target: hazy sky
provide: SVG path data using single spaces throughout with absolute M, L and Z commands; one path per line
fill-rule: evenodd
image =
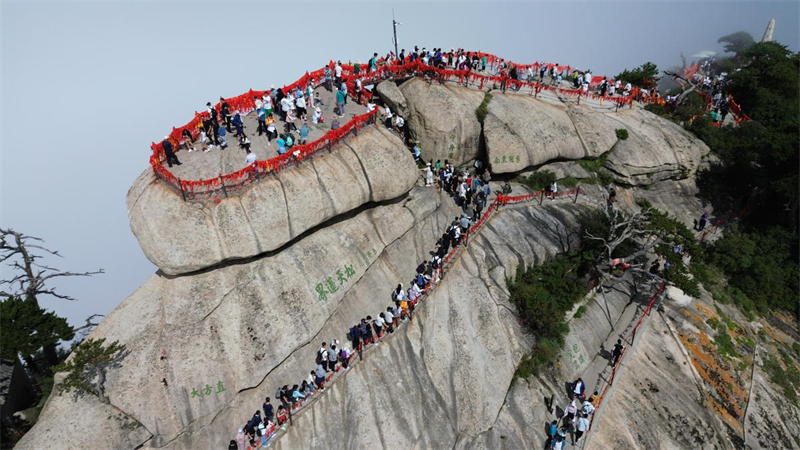
M 135 178 L 148 167 L 149 144 L 188 120 L 209 101 L 296 80 L 306 70 L 316 70 L 330 59 L 366 61 L 374 51 L 384 55 L 391 47 L 391 7 L 403 25 L 398 29 L 401 47 L 459 47 L 490 52 L 515 62 L 526 63 L 540 60 L 568 64 L 609 76 L 649 60 L 664 68 L 679 64 L 679 53 L 689 56 L 704 50 L 721 50 L 718 37 L 744 29 L 759 41 L 770 18 L 776 18 L 774 39 L 798 51 L 799 2 L 541 3 L 237 3 L 14 3 L 2 2 L 2 130 L 2 182 L 0 224 L 45 239 L 48 246 L 61 252 L 65 259 L 46 261 L 73 271 L 105 269 L 107 273 L 90 278 L 64 279 L 55 286 L 80 300 L 74 302 L 42 298 L 42 304 L 79 325 L 90 313 L 108 313 L 156 271 L 154 266 L 145 258 L 129 227 L 124 196 Z M 4 278 L 10 269 L 1 267 Z

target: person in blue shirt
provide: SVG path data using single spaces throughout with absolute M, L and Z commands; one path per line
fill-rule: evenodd
M 281 155 L 285 153 L 286 151 L 286 142 L 283 138 L 283 136 L 280 136 L 276 141 L 278 145 L 278 154 Z
M 239 111 L 236 111 L 233 119 L 233 123 L 236 129 L 236 134 L 234 136 L 239 137 L 244 135 L 243 129 L 244 125 L 240 115 Z
M 263 405 L 264 415 L 267 421 L 271 422 L 274 421 L 274 409 L 269 397 L 266 397 L 265 402 Z
M 226 133 L 226 129 L 223 127 L 219 127 L 218 132 L 218 138 L 221 148 L 222 149 L 226 148 L 228 144 L 227 145 Z
M 306 123 L 305 124 L 305 120 L 302 126 L 299 131 L 300 134 L 300 138 L 298 142 L 301 146 L 307 143 L 308 135 L 309 137 L 310 130 Z

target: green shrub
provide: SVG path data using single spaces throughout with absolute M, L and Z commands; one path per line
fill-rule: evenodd
M 735 224 L 728 227 L 724 236 L 714 243 L 709 252 L 709 260 L 724 272 L 729 281 L 730 287 L 729 292 L 736 304 L 745 310 L 765 314 L 771 309 L 779 309 L 796 312 L 797 293 L 800 288 L 797 276 L 800 269 L 796 261 L 798 241 L 797 236 L 779 227 L 772 227 L 765 230 L 748 232 L 739 231 Z
M 521 176 L 517 178 L 517 181 L 534 191 L 544 189 L 556 180 L 556 176 L 553 172 L 545 170 L 534 172 L 528 176 Z
M 701 262 L 697 261 L 692 263 L 690 267 L 690 271 L 693 277 L 707 289 L 714 285 L 714 278 L 713 273 L 709 267 L 709 266 Z
M 492 98 L 492 94 L 486 91 L 483 101 L 475 111 L 478 121 L 483 125 L 485 118 L 488 114 L 488 105 Z
M 568 187 L 569 188 L 574 187 L 578 184 L 578 180 L 572 176 L 569 176 L 558 181 L 559 185 L 564 187 Z
M 800 389 L 800 372 L 794 364 L 789 364 L 788 369 L 784 369 L 776 357 L 771 354 L 767 354 L 764 359 L 763 367 L 765 372 L 770 375 L 770 381 L 776 384 L 782 388 L 785 396 L 791 401 L 793 405 L 798 405 L 797 389 Z
M 577 310 L 573 316 L 573 318 L 577 319 L 581 318 L 586 311 L 586 307 L 582 305 L 577 309 Z
M 615 131 L 616 137 L 620 140 L 626 140 L 629 136 L 628 130 L 626 129 L 616 129 Z
M 719 323 L 717 327 L 717 334 L 714 339 L 714 343 L 720 356 L 725 357 L 738 357 L 739 355 L 724 324 Z
M 719 324 L 719 320 L 716 318 L 708 318 L 706 321 L 706 322 L 711 328 L 716 330 Z
M 579 265 L 580 258 L 576 253 L 557 257 L 540 266 L 533 266 L 525 270 L 520 265 L 514 280 L 509 280 L 510 301 L 516 308 L 522 323 L 535 337 L 535 344 L 531 356 L 521 362 L 516 374 L 521 377 L 526 378 L 532 374 L 537 374 L 540 368 L 552 362 L 558 355 L 563 345 L 564 336 L 570 331 L 564 315 L 573 307 L 574 303 L 585 296 L 584 285 L 567 276 L 571 272 Z

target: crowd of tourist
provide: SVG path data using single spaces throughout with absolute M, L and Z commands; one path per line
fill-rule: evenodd
M 229 448 L 239 450 L 252 449 L 269 446 L 269 440 L 279 428 L 289 420 L 291 414 L 324 389 L 336 373 L 348 370 L 350 363 L 354 357 L 368 348 L 380 344 L 385 335 L 394 333 L 400 325 L 411 320 L 416 306 L 426 292 L 439 283 L 443 275 L 444 260 L 451 251 L 466 243 L 470 227 L 480 218 L 491 191 L 488 182 L 490 178 L 490 167 L 477 160 L 472 171 L 465 169 L 459 170 L 447 160 L 426 163 L 423 175 L 426 186 L 440 189 L 448 193 L 462 209 L 463 215 L 455 218 L 434 245 L 430 258 L 420 262 L 406 287 L 400 282 L 391 292 L 385 308 L 373 315 L 366 315 L 347 330 L 347 344 L 343 345 L 336 339 L 324 342 L 316 352 L 313 367 L 307 376 L 298 383 L 286 384 L 278 388 L 273 397 L 267 397 L 261 408 L 238 431 Z M 387 106 L 384 113 L 386 126 L 402 134 L 403 122 L 397 122 L 397 117 Z M 415 143 L 412 150 L 419 157 L 419 144 Z
M 380 108 L 384 126 L 398 133 L 420 164 L 425 185 L 447 192 L 461 208 L 463 214 L 453 220 L 435 244 L 430 259 L 421 262 L 406 287 L 400 282 L 392 291 L 384 309 L 374 315 L 366 315 L 347 330 L 347 341 L 343 346 L 337 338 L 321 343 L 309 372 L 299 383 L 285 384 L 279 387 L 238 431 L 228 448 L 240 450 L 268 447 L 270 438 L 291 418 L 291 414 L 326 389 L 326 385 L 337 373 L 348 370 L 353 358 L 368 348 L 378 345 L 387 334 L 392 334 L 404 323 L 412 320 L 415 307 L 426 292 L 440 282 L 446 257 L 451 251 L 467 242 L 470 227 L 480 219 L 491 195 L 491 165 L 478 160 L 472 169 L 459 169 L 447 160 L 424 161 L 419 143 L 407 140 L 405 130 L 405 119 L 369 95 L 366 104 L 368 112 Z M 340 126 L 338 119 L 345 117 L 348 95 L 360 104 L 364 90 L 364 75 L 376 70 L 378 66 L 394 59 L 391 53 L 380 61 L 376 52 L 363 69 L 358 61 L 351 76 L 355 76 L 355 92 L 348 93 L 347 80 L 340 62 L 326 68 L 318 85 L 312 79 L 304 89 L 284 91 L 273 86 L 263 96 L 252 98 L 258 124 L 255 133 L 267 136 L 267 146 L 276 141 L 278 155 L 288 152 L 294 145 L 307 143 L 309 132 L 307 122 L 322 123 L 326 121 L 319 107 L 323 101 L 315 90 L 319 85 L 331 92 L 336 89 L 336 106 L 331 123 L 332 130 Z M 196 136 L 185 129 L 178 146 L 190 152 L 199 149 L 206 152 L 216 147 L 226 148 L 228 135 L 232 134 L 246 154 L 246 164 L 253 164 L 256 160 L 239 111 L 231 111 L 225 99 L 221 98 L 219 111 L 207 103 L 209 113 Z M 399 63 L 419 60 L 434 67 L 491 72 L 522 81 L 533 81 L 537 75 L 529 65 L 522 68 L 502 60 L 490 60 L 476 52 L 469 52 L 462 49 L 444 52 L 439 48 L 429 51 L 416 48 L 407 54 L 404 49 L 398 57 Z M 574 397 L 560 420 L 554 422 L 548 445 L 556 449 L 564 447 L 567 433 L 573 435 L 573 443 L 578 442 L 588 427 L 588 419 L 594 411 L 596 395 L 586 401 L 583 397 L 584 383 L 579 379 L 574 386 Z M 560 84 L 565 73 L 566 67 L 542 63 L 538 74 L 540 83 L 550 76 L 550 83 Z M 604 95 L 629 95 L 631 88 L 629 83 L 623 86 L 620 81 L 610 82 L 604 78 L 597 88 Z M 591 72 L 574 70 L 572 74 L 573 83 L 587 91 L 592 78 Z M 180 163 L 175 156 L 173 144 L 165 137 L 164 148 L 169 166 Z M 559 188 L 555 182 L 547 190 L 548 198 L 555 199 Z M 277 131 L 277 120 L 283 121 L 283 134 Z M 510 193 L 510 186 L 506 181 L 502 191 L 504 195 Z M 298 132 L 299 138 L 295 139 L 292 132 Z
M 430 259 L 420 262 L 406 289 L 401 282 L 392 290 L 386 308 L 376 314 L 363 317 L 346 332 L 350 347 L 343 345 L 337 339 L 322 343 L 315 355 L 314 366 L 307 377 L 298 384 L 286 384 L 278 388 L 275 394 L 277 409 L 273 406 L 272 398 L 267 397 L 263 405 L 243 427 L 239 429 L 235 439 L 231 441 L 229 448 L 239 450 L 269 446 L 269 440 L 292 412 L 301 407 L 317 393 L 325 390 L 326 385 L 337 372 L 348 370 L 351 360 L 359 353 L 372 346 L 379 345 L 385 336 L 393 333 L 402 324 L 412 319 L 415 307 L 425 293 L 442 280 L 445 259 L 452 250 L 465 243 L 470 228 L 479 218 L 487 197 L 491 192 L 488 183 L 488 170 L 479 162 L 476 167 L 486 180 L 479 179 L 478 172 L 472 174 L 469 170 L 457 171 L 455 166 L 446 161 L 436 163 L 437 172 L 441 175 L 438 184 L 433 183 L 431 177 L 426 175 L 426 185 L 447 191 L 466 212 L 474 202 L 471 215 L 466 213 L 455 218 L 435 244 Z M 431 172 L 431 163 L 427 163 L 425 171 Z
M 335 102 L 334 115 L 330 128 L 335 129 L 341 126 L 339 119 L 345 117 L 348 95 L 361 105 L 365 87 L 364 75 L 377 70 L 378 66 L 396 62 L 400 64 L 417 61 L 440 69 L 471 70 L 480 73 L 488 73 L 515 80 L 529 82 L 535 81 L 536 75 L 533 65 L 522 66 L 499 59 L 490 59 L 484 54 L 463 49 L 444 51 L 440 48 L 429 50 L 415 46 L 408 54 L 404 48 L 396 57 L 391 51 L 386 57 L 379 59 L 376 52 L 363 69 L 359 61 L 353 65 L 352 73 L 346 74 L 340 61 L 325 68 L 321 81 L 310 80 L 305 87 L 292 89 L 277 89 L 274 85 L 261 96 L 253 98 L 253 110 L 257 117 L 257 136 L 267 135 L 267 146 L 276 140 L 278 156 L 287 153 L 294 145 L 307 143 L 309 133 L 308 122 L 318 124 L 326 121 L 320 106 L 324 104 L 317 89 L 320 85 L 330 92 L 335 91 Z M 195 132 L 184 129 L 178 142 L 174 142 L 166 135 L 162 143 L 168 165 L 181 164 L 174 152 L 178 149 L 207 152 L 216 148 L 224 149 L 228 147 L 228 137 L 232 134 L 245 154 L 252 144 L 245 130 L 243 115 L 239 110 L 232 110 L 225 98 L 220 98 L 220 108 L 215 108 L 209 101 L 206 105 L 207 114 Z M 538 82 L 543 83 L 548 76 L 550 85 L 560 86 L 563 79 L 571 75 L 574 88 L 588 92 L 592 81 L 592 72 L 574 69 L 569 74 L 567 66 L 542 62 L 538 66 Z M 630 95 L 632 86 L 619 80 L 612 82 L 604 78 L 595 86 L 597 95 Z M 387 126 L 398 130 L 404 127 L 405 119 L 391 112 L 387 109 L 383 116 Z M 348 92 L 347 80 L 353 81 L 355 92 Z M 276 123 L 279 119 L 284 124 L 280 134 Z M 375 102 L 368 102 L 368 112 L 375 108 Z M 505 80 L 500 88 L 506 90 Z

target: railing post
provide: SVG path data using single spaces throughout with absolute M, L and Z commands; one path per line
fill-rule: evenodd
M 581 99 L 582 93 L 579 92 L 577 102 L 578 105 L 580 105 L 580 101 Z
M 178 181 L 180 189 L 184 203 L 186 200 L 186 195 L 182 180 L 178 179 Z
M 578 202 L 577 201 L 578 196 L 580 192 L 580 188 L 578 187 L 576 187 L 575 199 L 574 197 L 573 202 L 574 203 Z
M 228 197 L 228 193 L 227 192 L 222 174 L 220 174 L 219 177 L 221 184 L 221 188 L 226 198 Z
M 539 205 L 541 206 L 543 202 L 544 194 L 545 196 L 545 192 L 543 189 L 542 192 L 540 196 L 540 201 Z

